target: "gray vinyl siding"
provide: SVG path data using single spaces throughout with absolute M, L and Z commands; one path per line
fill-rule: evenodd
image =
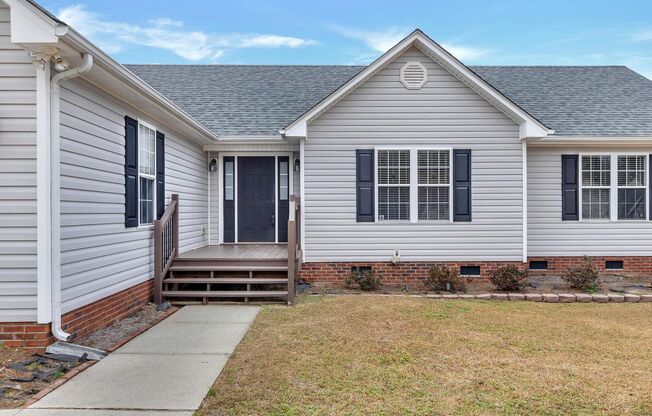
M 36 215 L 36 71 L 26 50 L 10 42 L 9 8 L 0 3 L 0 322 L 15 321 L 36 321 L 37 268 L 36 251 L 37 240 Z
M 306 262 L 364 261 L 390 261 L 394 249 L 400 249 L 403 261 L 480 260 L 522 260 L 522 154 L 517 124 L 417 49 L 413 47 L 308 125 L 308 136 L 305 147 L 305 200 Z M 356 180 L 355 149 L 373 148 L 378 146 L 451 147 L 472 150 L 472 185 L 473 221 L 465 223 L 432 222 L 356 223 Z M 399 70 L 406 61 L 420 61 L 428 68 L 428 81 L 421 90 L 407 90 L 399 81 Z
M 61 181 L 62 295 L 64 312 L 72 310 L 147 280 L 153 277 L 153 233 L 151 227 L 125 229 L 124 220 L 124 116 L 142 117 L 137 111 L 115 102 L 91 87 L 75 81 L 66 83 L 62 89 L 61 114 Z M 166 135 L 166 154 L 165 161 L 167 205 L 171 193 L 180 193 L 180 252 L 205 245 L 207 241 L 208 211 L 206 156 L 201 147 L 168 131 L 154 121 L 145 119 Z
M 561 155 L 593 152 L 616 153 L 637 152 L 652 153 L 652 148 L 607 148 L 587 147 L 545 148 L 529 146 L 528 151 L 528 255 L 533 257 L 546 256 L 652 256 L 652 223 L 648 221 L 561 221 Z
M 219 207 L 221 202 L 219 199 L 219 189 L 221 185 L 219 182 L 219 171 L 224 168 L 219 163 L 219 154 L 216 152 L 209 152 L 209 160 L 214 158 L 218 160 L 218 169 L 214 172 L 210 172 L 210 225 L 209 223 L 210 231 L 210 244 L 219 244 L 219 234 L 220 230 L 219 219 Z

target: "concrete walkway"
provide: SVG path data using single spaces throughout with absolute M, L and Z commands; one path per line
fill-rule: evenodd
M 27 409 L 14 414 L 21 416 L 61 416 L 65 415 L 118 416 L 191 416 L 199 406 L 231 354 L 243 337 L 259 311 L 255 306 L 207 306 L 186 306 L 167 319 L 131 341 L 93 366 L 72 379 Z

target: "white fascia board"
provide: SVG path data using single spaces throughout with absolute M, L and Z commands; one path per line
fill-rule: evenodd
M 24 0 L 4 0 L 10 6 L 11 34 L 11 42 L 23 45 L 49 45 L 56 46 L 60 36 L 66 32 L 68 27 L 52 19 L 39 10 L 32 4 Z
M 308 123 L 340 100 L 383 68 L 410 47 L 416 46 L 457 78 L 486 99 L 520 125 L 520 138 L 537 137 L 545 137 L 553 132 L 494 88 L 421 31 L 417 29 L 401 41 L 342 86 L 285 128 L 279 132 L 286 137 L 306 137 Z
M 522 140 L 537 138 L 536 139 L 547 137 L 549 135 L 554 133 L 554 131 L 546 128 L 537 123 L 533 123 L 529 121 L 522 121 L 519 125 L 519 138 Z
M 652 136 L 569 136 L 547 136 L 549 137 L 540 138 L 532 141 L 528 141 L 530 144 L 538 146 L 551 145 L 607 145 L 613 146 L 624 145 L 652 145 Z

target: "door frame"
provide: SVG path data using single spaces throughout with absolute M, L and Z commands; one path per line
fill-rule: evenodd
M 284 156 L 288 157 L 289 164 L 288 169 L 289 175 L 288 182 L 288 195 L 292 195 L 294 191 L 293 181 L 294 177 L 294 167 L 293 152 L 219 152 L 218 173 L 218 203 L 219 211 L 218 215 L 219 227 L 219 244 L 238 244 L 238 157 L 270 157 L 274 158 L 274 193 L 275 215 L 276 221 L 274 229 L 274 242 L 246 242 L 246 244 L 278 244 L 278 210 L 279 206 L 278 183 L 278 158 Z M 223 196 L 224 190 L 224 176 L 223 171 L 224 161 L 224 157 L 234 157 L 234 188 L 235 234 L 233 243 L 224 243 L 224 214 L 223 210 L 224 206 Z

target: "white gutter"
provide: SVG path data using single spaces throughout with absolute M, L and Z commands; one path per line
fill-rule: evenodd
M 51 237 L 52 259 L 51 267 L 52 319 L 51 329 L 54 337 L 65 342 L 71 336 L 62 329 L 61 308 L 62 299 L 61 292 L 61 262 L 60 215 L 61 211 L 60 188 L 60 87 L 61 81 L 70 80 L 90 71 L 93 65 L 93 55 L 84 52 L 82 64 L 75 68 L 54 75 L 50 82 L 50 112 L 51 174 L 51 216 L 52 232 Z

